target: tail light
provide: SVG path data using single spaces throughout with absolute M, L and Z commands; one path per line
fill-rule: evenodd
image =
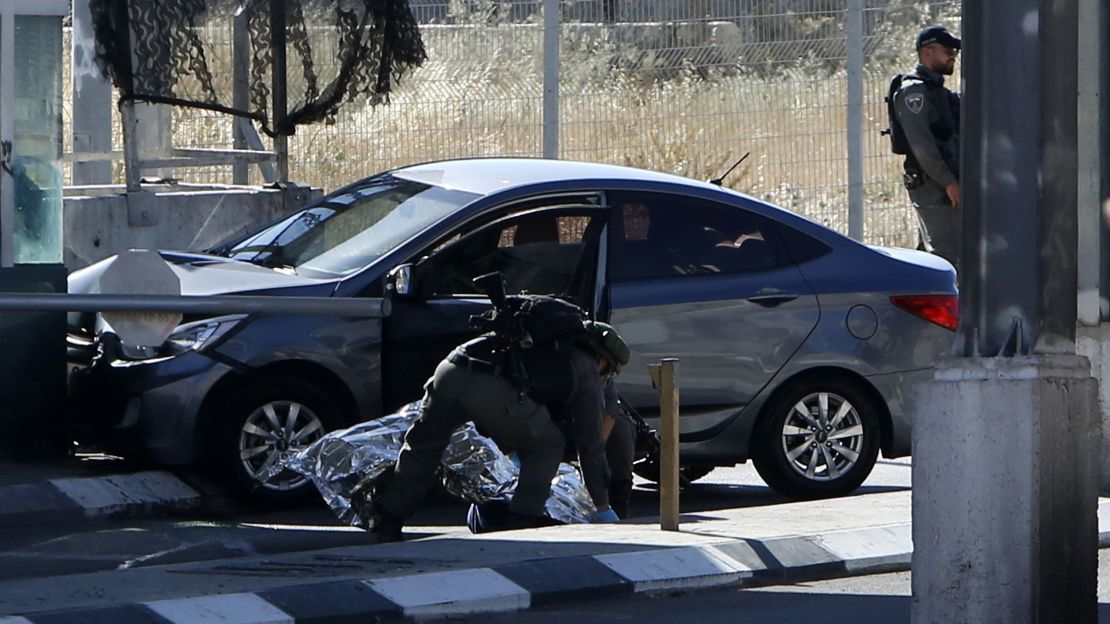
M 958 295 L 897 295 L 890 298 L 894 305 L 918 317 L 953 331 L 957 330 L 959 313 Z

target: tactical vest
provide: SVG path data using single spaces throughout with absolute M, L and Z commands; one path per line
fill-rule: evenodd
M 890 136 L 892 152 L 906 157 L 904 168 L 908 170 L 921 170 L 920 166 L 903 131 L 895 110 L 895 98 L 908 81 L 923 83 L 926 88 L 926 94 L 940 113 L 940 119 L 930 124 L 930 130 L 937 142 L 943 145 L 954 135 L 959 135 L 960 105 L 959 95 L 948 90 L 938 83 L 926 79 L 914 73 L 894 75 L 885 99 L 888 109 L 889 127 L 881 133 Z M 953 171 L 958 169 L 955 162 L 950 160 L 953 155 L 944 153 L 946 162 Z
M 567 403 L 574 388 L 573 370 L 570 363 L 571 350 L 580 348 L 568 342 L 550 342 L 529 348 L 509 347 L 497 335 L 489 334 L 464 344 L 460 350 L 468 357 L 479 362 L 479 366 L 470 367 L 508 377 L 511 370 L 509 349 L 516 349 L 527 374 L 527 394 L 539 403 L 555 408 Z
M 573 371 L 570 361 L 570 350 L 579 348 L 569 344 L 554 344 L 550 345 L 522 350 L 522 356 L 530 381 L 529 395 L 535 400 L 551 408 L 557 408 L 566 404 L 569 400 L 574 387 Z M 557 410 L 553 409 L 551 414 L 555 415 Z

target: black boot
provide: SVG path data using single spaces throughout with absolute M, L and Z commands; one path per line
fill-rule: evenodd
M 403 541 L 403 522 L 399 519 L 381 510 L 377 510 L 377 513 L 372 517 L 369 529 L 370 539 L 371 543 L 377 544 Z
M 630 498 L 633 485 L 631 481 L 622 481 L 611 481 L 609 491 L 609 499 L 610 505 L 614 512 L 622 519 L 627 519 L 629 515 Z
M 381 495 L 392 479 L 393 470 L 387 470 L 376 477 L 364 479 L 353 488 L 350 498 L 350 504 L 358 520 L 359 525 L 369 532 L 372 544 L 403 541 L 403 520 L 391 514 L 376 503 L 376 499 Z

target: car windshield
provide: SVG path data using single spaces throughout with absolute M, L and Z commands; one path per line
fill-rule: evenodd
M 220 255 L 277 269 L 291 270 L 299 274 L 326 277 L 347 275 L 363 268 L 415 234 L 476 198 L 475 194 L 403 179 L 390 175 L 383 175 L 349 191 L 326 198 L 323 202 L 293 215 L 233 245 Z

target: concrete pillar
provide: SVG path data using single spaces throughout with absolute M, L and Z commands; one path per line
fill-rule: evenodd
M 95 42 L 88 0 L 74 0 L 73 6 L 72 55 L 72 126 L 73 152 L 110 152 L 112 148 L 112 123 L 111 112 L 113 91 L 110 81 L 104 77 L 95 61 Z M 108 184 L 112 182 L 112 161 L 74 163 L 72 179 L 74 185 Z
M 1057 624 L 1097 624 L 1097 529 L 1096 466 L 1091 462 L 1096 444 L 1096 382 L 1090 375 L 1086 358 L 1062 354 L 1005 358 L 952 359 L 939 366 L 934 381 L 915 389 L 914 403 L 931 407 L 915 414 L 913 486 L 913 624 Z
M 1110 372 L 1110 324 L 1105 323 L 1095 326 L 1079 326 L 1077 333 L 1077 352 L 1090 360 L 1091 373 L 1095 380 L 1106 380 Z M 1097 412 L 1101 430 L 1098 436 L 1097 455 L 1099 459 L 1097 470 L 1099 495 L 1110 496 L 1110 383 L 1100 381 L 1098 389 L 1098 403 Z
M 913 514 L 913 624 L 1095 624 L 1097 620 L 1097 445 L 1099 438 L 1096 385 L 1087 358 L 1076 355 L 1079 134 L 1094 130 L 1078 126 L 1080 14 L 1076 0 L 981 0 L 963 3 L 961 203 L 965 236 L 960 287 L 959 356 L 938 363 L 933 381 L 912 390 L 910 404 L 914 419 Z

